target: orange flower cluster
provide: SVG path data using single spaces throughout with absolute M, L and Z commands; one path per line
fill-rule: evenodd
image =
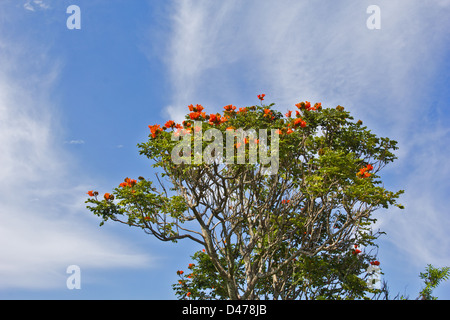
M 288 199 L 284 199 L 286 200 L 282 200 L 282 204 L 287 204 L 291 201 Z
M 189 115 L 190 119 L 192 120 L 196 120 L 200 117 L 206 118 L 206 113 L 202 111 L 204 110 L 203 106 L 202 106 L 198 104 L 194 107 L 192 104 L 188 106 L 188 107 L 191 112 Z
M 129 187 L 133 187 L 137 182 L 135 179 L 131 179 L 127 177 L 127 178 L 124 179 L 124 182 L 120 183 L 119 186 L 123 188 Z
M 87 194 L 92 197 L 98 195 L 98 192 L 94 192 L 93 190 L 89 191 L 88 190 Z
M 188 106 L 189 110 L 192 112 L 202 112 L 204 109 L 205 108 L 201 105 L 198 104 L 194 107 L 192 104 Z
M 362 252 L 361 250 L 357 249 L 358 247 L 357 243 L 356 245 L 355 243 L 354 248 L 355 248 L 352 252 L 353 255 L 357 255 Z
M 292 129 L 297 129 L 299 127 L 303 128 L 307 126 L 307 125 L 306 121 L 301 118 L 301 112 L 298 111 L 300 110 L 296 110 L 296 118 L 291 121 L 291 122 L 287 124 L 287 128 L 284 129 L 287 131 L 282 131 L 287 133 L 285 134 L 290 134 L 294 132 L 294 130 Z M 313 107 L 309 101 L 304 101 L 306 102 L 301 102 L 294 105 L 299 109 L 302 110 L 312 111 L 319 110 L 322 108 L 320 101 L 319 103 L 315 103 Z M 288 118 L 292 118 L 292 112 L 294 111 L 289 110 L 288 111 L 285 115 Z
M 366 178 L 371 176 L 371 173 L 367 172 L 373 170 L 373 166 L 370 164 L 369 164 L 365 167 L 360 169 L 358 173 L 357 172 L 357 176 L 362 178 Z
M 150 130 L 152 135 L 152 138 L 155 138 L 158 133 L 163 131 L 163 130 L 160 126 L 160 125 L 155 124 L 157 125 L 149 125 Z
M 380 264 L 380 262 L 378 261 L 373 261 L 369 263 L 372 265 L 374 265 L 379 266 Z
M 169 129 L 170 128 L 174 128 L 176 124 L 175 123 L 173 120 L 170 120 L 166 122 L 165 127 L 165 128 Z
M 265 94 L 261 94 L 257 96 L 259 100 L 260 99 L 262 102 L 264 100 Z
M 275 117 L 273 115 L 271 110 L 269 109 L 264 109 L 264 113 L 263 117 L 267 117 L 271 119 L 272 121 Z
M 248 138 L 245 137 L 244 140 L 244 144 L 249 144 L 249 142 Z M 236 148 L 239 148 L 242 144 L 239 142 L 235 144 Z M 258 144 L 259 143 L 259 139 L 255 139 L 253 140 L 255 144 Z
M 297 128 L 299 126 L 303 127 L 301 128 L 306 127 L 306 122 L 300 118 L 298 118 L 294 120 L 293 124 L 294 128 Z
M 225 111 L 228 112 L 232 112 L 236 110 L 236 107 L 232 105 L 226 105 L 228 106 L 224 106 Z
M 248 109 L 247 107 L 240 107 L 236 113 L 238 114 L 239 113 L 246 113 Z
M 155 125 L 150 125 L 148 126 L 151 132 L 152 138 L 156 138 L 157 135 L 164 130 L 169 129 L 177 129 L 179 130 L 183 128 L 184 127 L 180 124 L 175 123 L 173 120 L 170 120 L 166 122 L 163 128 L 159 127 L 161 126 L 157 124 Z

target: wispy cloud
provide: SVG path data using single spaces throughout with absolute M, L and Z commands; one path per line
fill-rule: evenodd
M 66 144 L 85 144 L 85 141 L 80 139 L 76 140 L 65 141 Z
M 42 45 L 37 46 L 31 38 L 24 42 L 14 42 L 4 34 L 10 29 L 1 24 L 0 39 L 3 48 L 0 54 L 0 174 L 3 182 L 0 186 L 0 284 L 0 288 L 65 288 L 66 266 L 73 264 L 79 265 L 82 269 L 149 266 L 152 262 L 151 257 L 138 251 L 129 244 L 105 232 L 98 233 L 98 225 L 99 221 L 87 213 L 84 202 L 87 196 L 85 191 L 90 190 L 89 180 L 65 152 L 60 139 L 65 135 L 59 124 L 57 107 L 50 94 L 59 78 L 60 66 L 55 59 L 48 56 Z M 83 140 L 73 140 L 68 143 L 81 144 Z
M 35 9 L 45 10 L 50 8 L 50 7 L 45 1 L 41 0 L 27 0 L 24 6 L 25 9 L 31 11 L 35 11 Z
M 448 221 L 445 199 L 450 187 L 443 172 L 448 172 L 447 166 L 450 150 L 446 145 L 449 135 L 447 122 L 450 114 L 442 111 L 448 104 L 448 97 L 432 97 L 438 76 L 443 72 L 442 67 L 449 55 L 448 32 L 450 25 L 450 1 L 443 0 L 436 3 L 420 1 L 392 1 L 380 3 L 382 22 L 382 30 L 370 30 L 366 28 L 367 11 L 370 1 L 329 3 L 324 4 L 294 1 L 280 2 L 267 1 L 225 2 L 187 1 L 174 2 L 169 45 L 165 54 L 173 91 L 171 104 L 167 109 L 169 117 L 180 120 L 186 112 L 186 104 L 198 103 L 217 108 L 230 103 L 249 105 L 256 102 L 256 94 L 267 93 L 266 100 L 276 102 L 279 108 L 291 108 L 298 100 L 320 101 L 326 106 L 343 105 L 378 134 L 399 141 L 399 160 L 384 172 L 388 180 L 386 186 L 391 189 L 406 189 L 406 194 L 400 201 L 408 207 L 403 215 L 395 211 L 381 217 L 380 223 L 393 241 L 389 244 L 407 253 L 410 259 L 422 265 L 436 261 L 449 263 L 448 252 L 450 241 L 444 221 Z M 429 114 L 435 112 L 437 103 L 441 105 L 440 120 L 428 118 Z M 439 244 L 447 250 L 426 250 Z

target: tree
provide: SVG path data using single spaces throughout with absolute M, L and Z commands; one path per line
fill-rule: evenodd
M 116 188 L 99 199 L 97 191 L 89 191 L 88 208 L 104 220 L 100 223 L 110 220 L 137 227 L 163 241 L 192 240 L 205 248 L 194 254 L 190 273 L 179 270 L 180 281 L 173 286 L 180 298 L 281 299 L 351 299 L 368 298 L 368 294 L 378 292 L 368 286 L 366 270 L 371 263 L 375 263 L 375 241 L 383 232 L 372 230 L 374 211 L 380 208 L 404 207 L 396 201 L 404 191 L 391 192 L 383 187 L 379 172 L 389 163 L 395 160 L 396 141 L 378 137 L 365 127 L 360 119 L 357 123 L 343 107 L 323 108 L 319 102 L 313 105 L 307 101 L 296 104 L 297 110 L 283 114 L 273 108 L 274 104 L 263 105 L 264 95 L 258 95 L 262 104 L 238 109 L 232 105 L 225 106 L 223 114 L 206 114 L 202 105 L 189 105 L 189 113 L 180 125 L 171 120 L 164 125 L 150 125 L 149 141 L 138 144 L 141 154 L 147 156 L 162 173 L 156 175 L 158 189 L 151 181 L 139 176 L 138 180 L 127 178 Z

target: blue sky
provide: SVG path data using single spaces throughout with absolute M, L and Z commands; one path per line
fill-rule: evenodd
M 182 118 L 189 104 L 202 104 L 211 112 L 221 110 L 224 105 L 248 106 L 257 103 L 256 95 L 265 93 L 267 102 L 275 102 L 280 112 L 291 108 L 299 101 L 321 102 L 326 107 L 343 106 L 380 136 L 387 136 L 399 142 L 398 161 L 384 169 L 383 176 L 387 189 L 406 191 L 400 200 L 407 208 L 402 211 L 393 209 L 377 211 L 378 226 L 388 234 L 381 238 L 378 254 L 384 276 L 394 294 L 399 292 L 415 298 L 422 285 L 417 275 L 430 263 L 438 267 L 450 266 L 450 214 L 448 206 L 450 164 L 449 127 L 450 79 L 450 0 L 424 1 L 341 1 L 337 2 L 289 1 L 244 1 L 47 0 L 1 0 L 0 8 L 0 173 L 3 181 L 0 188 L 0 299 L 175 299 L 170 285 L 177 281 L 176 270 L 185 268 L 198 246 L 187 241 L 178 244 L 162 243 L 138 230 L 111 223 L 99 228 L 99 220 L 85 209 L 86 190 L 108 192 L 126 177 L 153 176 L 152 164 L 139 154 L 136 144 L 147 139 L 149 125 Z M 369 30 L 366 26 L 367 6 L 377 4 L 381 11 L 381 30 Z M 81 290 L 68 290 L 66 267 L 73 264 L 81 267 Z M 77 4 L 81 10 L 81 30 L 68 30 L 66 8 Z M 450 299 L 450 283 L 443 283 L 434 293 L 442 299 Z

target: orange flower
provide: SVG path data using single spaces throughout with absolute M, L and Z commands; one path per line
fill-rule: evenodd
M 180 128 L 179 128 L 174 132 L 173 133 L 174 137 L 179 137 L 180 133 L 182 129 Z
M 352 251 L 352 254 L 355 255 L 356 255 L 362 252 L 362 251 L 358 249 L 354 249 L 356 250 Z
M 228 112 L 230 112 L 235 111 L 236 107 L 231 105 L 228 105 L 223 108 Z
M 185 295 L 187 295 L 188 298 L 191 294 L 191 292 L 189 292 Z
M 360 176 L 362 178 L 366 178 L 371 176 L 371 173 L 367 172 L 368 171 L 373 170 L 373 166 L 370 164 L 369 164 L 365 167 L 361 168 L 357 174 L 357 176 Z
M 170 120 L 166 122 L 165 127 L 168 128 L 173 128 L 175 126 L 175 122 L 172 120 Z
M 257 96 L 259 100 L 260 99 L 261 101 L 264 100 L 265 94 L 261 94 Z
M 288 134 L 290 134 L 294 132 L 291 128 L 288 128 L 287 133 Z
M 209 118 L 209 124 L 214 125 L 214 124 L 218 125 L 223 123 L 227 121 L 228 119 L 225 117 L 221 117 L 220 114 L 211 114 Z
M 94 196 L 93 190 L 89 191 L 88 190 L 87 194 L 92 197 Z
M 107 200 L 113 200 L 114 198 L 114 196 L 108 193 L 105 193 L 104 195 L 104 199 Z
M 135 185 L 137 182 L 137 180 L 133 179 L 131 179 L 127 177 L 127 178 L 124 179 L 124 182 L 120 183 L 119 186 L 123 188 L 127 187 L 131 187 Z
M 311 103 L 308 101 L 304 101 L 306 102 L 301 102 L 294 105 L 299 109 L 305 109 L 309 111 L 311 111 L 315 110 L 319 108 L 321 108 L 321 103 L 317 103 L 312 107 L 311 108 Z
M 189 269 L 192 269 L 195 265 L 196 264 L 190 263 L 188 266 Z
M 177 275 L 182 275 L 184 272 L 185 271 L 179 270 L 177 271 Z
M 191 112 L 189 115 L 190 119 L 195 120 L 199 118 L 201 114 L 198 112 Z
M 306 122 L 300 118 L 297 118 L 294 122 L 294 127 L 297 127 L 299 124 L 301 127 L 305 127 L 306 126 Z
M 285 117 L 291 117 L 292 111 L 288 111 L 285 115 L 287 116 Z
M 130 186 L 134 186 L 137 182 L 137 180 L 133 179 L 126 178 L 125 182 Z
M 197 103 L 194 111 L 198 112 L 202 112 L 202 110 L 204 110 L 203 106 L 202 106 L 198 104 Z

